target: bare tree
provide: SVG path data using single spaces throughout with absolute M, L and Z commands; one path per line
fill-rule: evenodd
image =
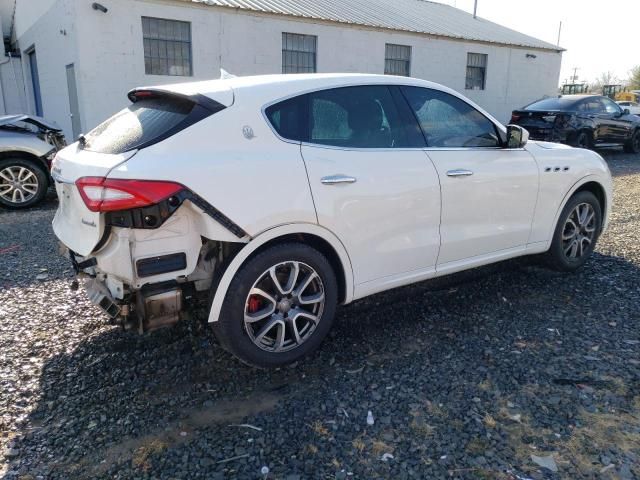
M 630 76 L 628 82 L 631 89 L 640 89 L 640 65 L 639 65 L 635 67 L 630 71 Z

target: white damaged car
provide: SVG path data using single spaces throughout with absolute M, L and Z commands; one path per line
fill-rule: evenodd
M 569 272 L 584 264 L 606 226 L 611 208 L 612 180 L 606 164 L 596 152 L 543 142 L 527 142 L 528 132 L 517 126 L 505 127 L 478 106 L 449 88 L 417 79 L 373 75 L 331 74 L 258 76 L 137 89 L 128 93 L 132 104 L 56 155 L 52 171 L 60 201 L 53 225 L 55 233 L 66 247 L 91 299 L 113 319 L 143 332 L 179 322 L 190 298 L 198 295 L 210 298 L 209 321 L 223 346 L 246 363 L 269 368 L 293 362 L 317 348 L 331 327 L 337 306 L 378 292 L 518 256 L 542 254 L 551 267 Z

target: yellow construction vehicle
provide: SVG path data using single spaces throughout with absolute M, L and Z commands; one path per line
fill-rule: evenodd
M 624 91 L 620 92 L 615 95 L 615 101 L 635 102 L 639 102 L 640 98 L 640 94 L 638 92 L 628 91 L 626 88 Z
M 612 100 L 616 100 L 617 95 L 623 92 L 624 90 L 623 86 L 619 84 L 612 84 L 608 85 L 603 85 L 602 90 L 602 95 L 611 98 Z
M 638 102 L 640 98 L 640 91 L 630 91 L 629 88 L 618 84 L 612 85 L 604 85 L 602 91 L 602 95 L 610 98 L 615 101 Z

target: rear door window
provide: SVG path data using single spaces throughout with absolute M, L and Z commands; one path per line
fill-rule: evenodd
M 409 126 L 403 119 L 388 87 L 381 85 L 369 85 L 365 86 L 345 87 L 309 93 L 310 143 L 350 148 L 405 148 L 414 146 L 407 130 Z
M 88 133 L 85 137 L 85 149 L 93 152 L 109 154 L 119 154 L 136 149 L 143 148 L 157 142 L 190 125 L 187 119 L 197 105 L 193 101 L 179 97 L 164 96 L 155 98 L 141 99 L 121 111 Z
M 591 98 L 585 101 L 579 106 L 579 111 L 584 112 L 590 114 L 596 114 L 605 113 L 604 105 L 600 102 L 598 98 Z

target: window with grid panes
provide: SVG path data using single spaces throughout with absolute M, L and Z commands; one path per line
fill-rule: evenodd
M 484 90 L 486 84 L 487 54 L 468 53 L 465 88 L 469 90 Z
M 407 46 L 390 44 L 386 44 L 385 55 L 385 74 L 392 75 L 406 76 L 409 77 L 411 73 L 411 46 Z
M 142 17 L 145 69 L 145 73 L 149 75 L 192 76 L 191 39 L 191 24 L 187 22 L 147 17 Z
M 317 36 L 289 33 L 282 33 L 282 72 L 286 74 L 289 73 L 316 73 Z

